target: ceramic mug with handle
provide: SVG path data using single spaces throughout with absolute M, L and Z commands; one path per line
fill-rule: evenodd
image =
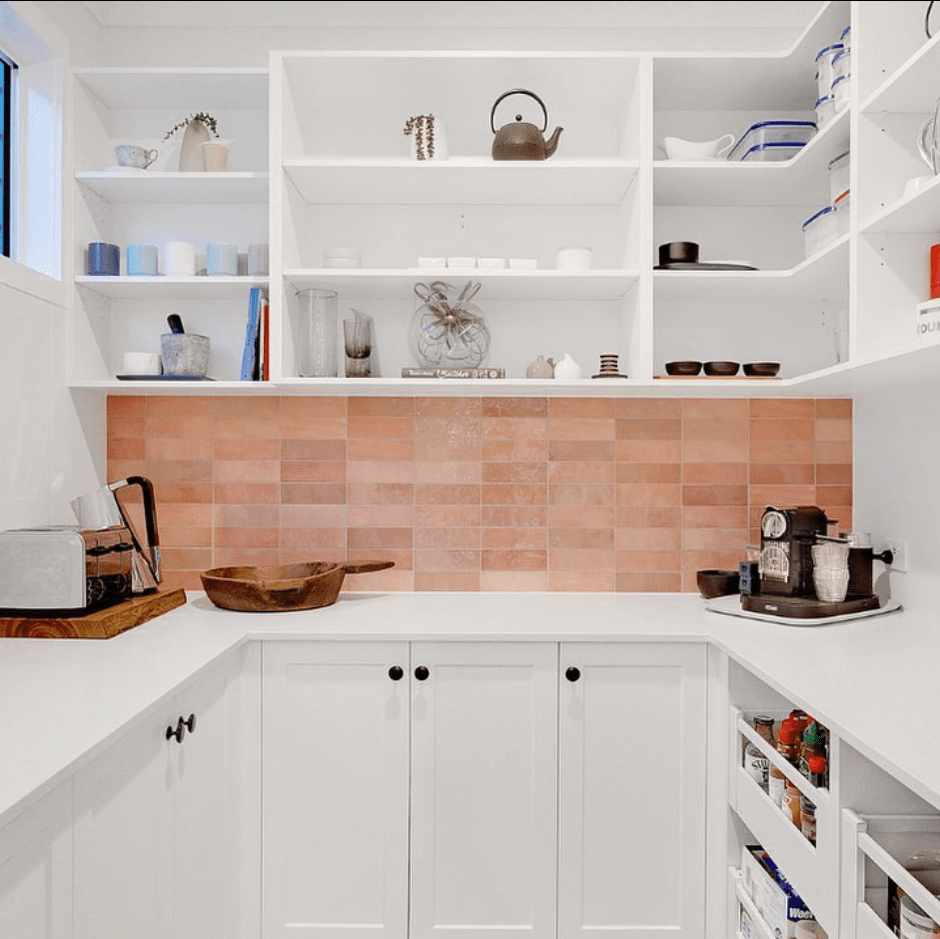
M 159 154 L 158 150 L 130 144 L 118 144 L 115 148 L 118 165 L 122 167 L 140 169 L 146 169 L 155 161 Z

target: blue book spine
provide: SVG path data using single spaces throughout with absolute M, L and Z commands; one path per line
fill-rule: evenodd
M 254 287 L 250 289 L 248 314 L 240 375 L 240 381 L 252 381 L 256 373 L 257 351 L 258 336 L 260 323 L 261 299 L 261 288 Z

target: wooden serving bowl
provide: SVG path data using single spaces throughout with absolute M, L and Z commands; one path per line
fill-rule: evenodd
M 740 578 L 739 571 L 727 570 L 706 569 L 697 571 L 696 577 L 698 590 L 701 596 L 706 599 L 712 599 L 722 596 L 740 593 Z
M 394 566 L 394 561 L 333 562 L 320 561 L 285 565 L 252 567 L 248 566 L 224 567 L 208 570 L 200 575 L 207 596 L 218 607 L 229 610 L 247 612 L 271 612 L 312 609 L 327 606 L 336 602 L 346 574 L 354 574 L 382 570 Z

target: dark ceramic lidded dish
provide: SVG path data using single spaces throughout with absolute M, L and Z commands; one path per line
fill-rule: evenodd
M 702 363 L 698 361 L 685 360 L 683 361 L 672 361 L 665 364 L 666 374 L 672 376 L 698 376 L 702 368 Z
M 750 362 L 743 365 L 743 371 L 745 375 L 749 377 L 775 377 L 778 373 L 780 369 L 780 363 L 776 362 Z
M 732 570 L 705 569 L 697 571 L 696 577 L 698 590 L 701 596 L 706 599 L 712 599 L 722 596 L 737 594 L 740 588 L 740 576 L 738 571 Z
M 706 361 L 703 366 L 705 375 L 712 377 L 732 377 L 738 374 L 740 366 L 739 362 L 725 361 Z

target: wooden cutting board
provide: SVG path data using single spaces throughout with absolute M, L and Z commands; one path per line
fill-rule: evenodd
M 78 617 L 61 618 L 53 617 L 0 617 L 0 637 L 33 638 L 46 638 L 108 639 L 186 603 L 185 590 L 179 589 L 135 597 L 114 606 Z

